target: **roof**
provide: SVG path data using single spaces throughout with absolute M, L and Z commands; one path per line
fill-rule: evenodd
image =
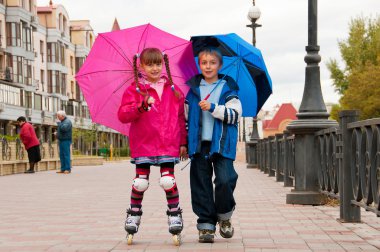
M 117 18 L 115 18 L 112 29 L 111 30 L 111 31 L 115 31 L 120 30 L 120 27 L 118 23 Z
M 277 112 L 274 116 L 272 120 L 267 120 L 263 121 L 263 129 L 278 129 L 281 123 L 285 120 L 294 120 L 298 118 L 296 117 L 297 111 L 291 103 L 285 103 L 281 105 Z
M 37 11 L 38 13 L 43 12 L 52 12 L 53 8 L 52 6 L 46 6 L 42 7 L 37 7 Z

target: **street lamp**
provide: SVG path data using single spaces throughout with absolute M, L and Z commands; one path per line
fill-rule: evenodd
M 252 131 L 250 135 L 249 143 L 246 144 L 246 160 L 248 164 L 247 165 L 248 168 L 252 168 L 257 167 L 258 163 L 257 153 L 256 150 L 259 138 L 258 130 L 257 125 L 257 117 L 253 117 L 252 120 Z M 255 5 L 255 0 L 253 0 L 252 3 L 253 4 L 249 9 L 247 17 L 250 22 L 251 20 L 251 24 L 246 25 L 252 29 L 252 42 L 253 46 L 256 46 L 256 28 L 262 26 L 261 24 L 257 24 L 256 21 L 260 18 L 261 14 L 261 13 L 260 9 L 256 6 Z M 245 118 L 243 118 L 243 141 L 245 141 Z
M 332 127 L 340 127 L 335 120 L 328 120 L 329 114 L 326 109 L 321 90 L 319 61 L 320 63 L 322 57 L 318 54 L 320 48 L 317 43 L 317 13 L 318 0 L 308 0 L 308 44 L 306 48 L 307 55 L 303 58 L 306 64 L 304 91 L 301 104 L 297 116 L 298 119 L 289 123 L 287 130 L 294 135 L 294 144 L 295 154 L 294 158 L 295 182 L 294 189 L 291 193 L 287 194 L 286 204 L 303 204 L 316 205 L 321 204 L 321 194 L 319 193 L 318 176 L 318 165 L 321 161 L 317 153 L 320 151 L 315 143 L 315 132 L 324 129 Z
M 256 46 L 256 28 L 262 26 L 261 24 L 257 24 L 256 21 L 260 18 L 261 14 L 261 13 L 260 9 L 256 6 L 255 5 L 255 0 L 252 0 L 253 4 L 250 8 L 247 17 L 251 22 L 252 23 L 246 26 L 249 27 L 252 29 L 252 42 L 253 46 Z M 250 141 L 253 141 L 259 139 L 258 131 L 257 126 L 257 117 L 253 117 L 252 122 L 252 130 L 250 138 Z M 245 124 L 244 122 L 243 120 L 243 124 Z

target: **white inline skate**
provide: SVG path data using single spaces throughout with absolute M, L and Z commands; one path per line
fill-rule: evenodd
M 182 210 L 180 209 L 176 211 L 167 211 L 168 218 L 169 232 L 173 235 L 172 240 L 173 238 L 173 243 L 177 246 L 179 246 L 181 243 L 181 232 L 183 229 L 183 227 Z
M 131 245 L 133 241 L 133 237 L 135 233 L 137 233 L 139 228 L 142 212 L 141 210 L 136 212 L 137 211 L 131 211 L 133 210 L 129 209 L 127 211 L 127 218 L 125 222 L 125 229 L 128 234 L 127 235 L 127 241 L 128 245 Z

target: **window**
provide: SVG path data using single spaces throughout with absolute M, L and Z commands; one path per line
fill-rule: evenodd
M 74 57 L 72 56 L 70 56 L 70 62 L 71 74 L 75 75 L 74 74 Z
M 47 92 L 49 93 L 53 93 L 53 72 L 52 70 L 48 70 L 47 73 Z
M 42 96 L 37 94 L 35 94 L 34 97 L 34 106 L 35 104 L 34 108 L 38 110 L 42 110 Z
M 32 92 L 28 91 L 25 91 L 25 102 L 24 106 L 28 108 L 32 108 L 32 96 L 33 96 Z
M 20 89 L 15 87 L 10 86 L 8 85 L 0 84 L 0 102 L 13 105 L 21 106 L 20 99 Z
M 66 112 L 68 116 L 69 115 L 74 116 L 74 108 L 72 100 L 71 102 L 70 100 L 67 104 L 67 108 Z
M 31 33 L 31 28 L 27 26 L 27 24 L 22 22 L 22 29 L 23 35 L 22 33 L 23 48 L 27 50 L 28 51 L 32 51 Z
M 67 79 L 67 75 L 63 73 L 61 73 L 61 94 L 65 96 L 67 96 L 67 91 L 66 93 L 67 87 L 67 82 L 66 84 Z
M 2 36 L 3 33 L 2 26 L 2 22 L 0 19 L 0 47 L 4 45 L 2 45 L 2 41 L 3 35 Z
M 66 111 L 67 111 L 67 101 L 61 101 L 61 104 L 60 109 Z
M 44 41 L 40 40 L 40 49 L 41 61 L 44 62 Z
M 60 61 L 59 61 L 64 67 L 65 63 L 65 45 L 62 43 L 60 43 Z
M 24 84 L 28 85 L 32 85 L 32 62 L 29 60 L 24 60 Z
M 13 75 L 13 80 L 14 82 L 23 83 L 23 58 L 20 56 L 11 56 L 7 58 L 13 59 L 12 60 L 11 64 L 8 65 L 12 67 Z
M 6 24 L 7 42 L 7 46 L 14 46 L 21 47 L 21 39 L 20 24 L 18 23 L 13 23 L 7 22 Z
M 77 73 L 83 64 L 85 60 L 85 58 L 83 57 L 76 57 L 75 68 Z
M 48 43 L 47 44 L 47 62 L 56 62 L 56 43 L 50 43 L 52 42 Z
M 44 85 L 45 81 L 44 82 L 45 76 L 45 72 L 44 74 L 45 71 L 44 70 L 40 70 L 40 80 L 42 85 Z

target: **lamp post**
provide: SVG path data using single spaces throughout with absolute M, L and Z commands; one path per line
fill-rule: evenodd
M 256 149 L 259 138 L 258 130 L 257 125 L 257 117 L 253 117 L 252 120 L 252 132 L 251 132 L 249 141 L 250 141 L 246 146 L 246 154 L 247 168 L 253 168 L 258 166 Z M 253 5 L 249 9 L 247 18 L 251 21 L 251 24 L 246 25 L 252 29 L 252 42 L 253 46 L 256 46 L 256 28 L 262 26 L 261 24 L 257 24 L 256 21 L 260 18 L 261 14 L 261 13 L 260 9 L 256 6 L 255 5 L 255 0 L 252 1 Z M 245 134 L 245 118 L 243 118 L 243 134 Z M 242 136 L 245 137 L 245 135 Z
M 286 202 L 289 204 L 299 204 L 316 205 L 321 204 L 321 197 L 318 186 L 318 167 L 321 161 L 318 154 L 319 150 L 316 146 L 314 132 L 331 127 L 338 127 L 337 121 L 328 120 L 329 114 L 326 109 L 321 90 L 319 61 L 321 61 L 321 57 L 318 53 L 320 48 L 317 43 L 317 0 L 308 0 L 308 44 L 305 49 L 307 53 L 304 59 L 306 63 L 305 80 L 304 91 L 300 108 L 297 114 L 298 119 L 293 121 L 287 126 L 287 130 L 294 135 L 295 161 L 295 187 L 291 193 L 287 194 Z

